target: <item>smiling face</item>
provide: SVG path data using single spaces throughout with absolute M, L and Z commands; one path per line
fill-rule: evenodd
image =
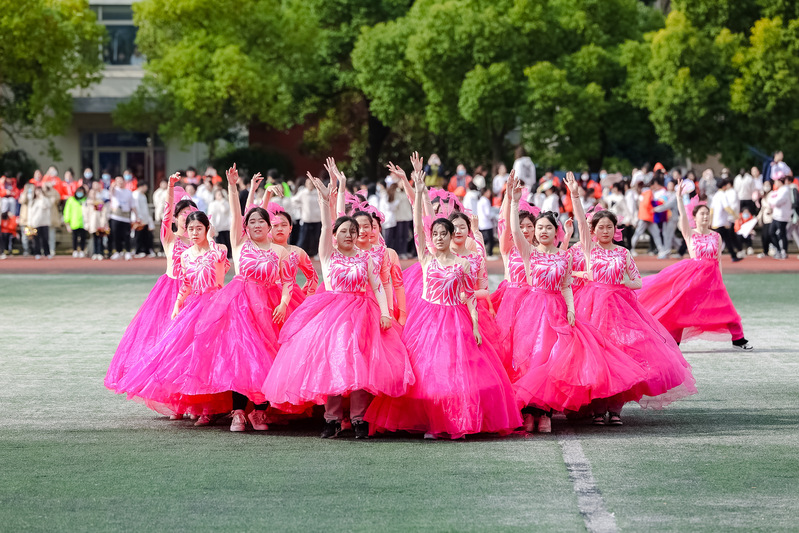
M 707 206 L 701 206 L 697 211 L 694 217 L 696 224 L 697 229 L 703 232 L 707 231 L 710 226 L 710 212 Z
M 431 236 L 434 247 L 437 251 L 442 252 L 449 249 L 452 238 L 452 236 L 443 224 L 436 224 L 432 227 Z
M 593 232 L 596 237 L 598 242 L 603 245 L 608 245 L 612 243 L 616 228 L 612 220 L 604 216 L 596 225 L 593 230 Z
M 258 211 L 255 211 L 250 214 L 247 220 L 247 232 L 252 240 L 258 242 L 263 242 L 267 240 L 268 234 L 271 227 L 269 223 Z
M 363 215 L 359 215 L 356 219 L 358 223 L 359 230 L 358 235 L 358 245 L 364 245 L 371 244 L 372 228 L 372 220 L 370 216 Z
M 275 243 L 281 245 L 285 245 L 289 238 L 291 231 L 291 226 L 286 217 L 280 214 L 274 215 L 274 223 L 272 227 L 272 238 Z
M 542 218 L 537 220 L 535 226 L 535 239 L 541 244 L 545 246 L 551 245 L 554 241 L 557 229 L 548 218 Z
M 458 217 L 451 221 L 455 227 L 455 231 L 452 237 L 452 241 L 458 246 L 462 246 L 465 242 L 469 234 L 469 226 L 462 218 Z
M 358 238 L 358 227 L 348 220 L 339 227 L 335 235 L 337 245 L 340 250 L 350 252 L 353 248 L 355 243 Z
M 520 228 L 523 235 L 525 239 L 528 243 L 532 243 L 534 239 L 535 233 L 535 227 L 533 221 L 528 217 L 526 217 L 520 221 Z
M 191 243 L 200 246 L 207 243 L 207 229 L 199 220 L 191 220 L 186 228 L 186 232 Z
M 376 220 L 372 219 L 372 231 L 370 241 L 373 244 L 377 244 L 379 241 L 379 236 L 381 232 L 380 224 Z

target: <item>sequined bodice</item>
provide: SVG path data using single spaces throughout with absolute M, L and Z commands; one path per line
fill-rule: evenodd
M 172 277 L 179 278 L 181 274 L 181 256 L 191 246 L 183 241 L 183 240 L 176 236 L 172 248 Z
M 423 297 L 426 301 L 437 304 L 451 306 L 462 304 L 460 295 L 470 287 L 470 283 L 466 274 L 461 264 L 457 263 L 451 266 L 447 267 L 441 265 L 436 258 L 432 258 L 428 264 L 424 274 L 425 290 Z
M 508 282 L 511 286 L 518 287 L 528 286 L 526 271 L 524 261 L 515 245 L 511 250 L 508 256 Z
M 694 253 L 694 259 L 705 260 L 711 260 L 718 261 L 720 251 L 719 242 L 719 234 L 712 232 L 706 235 L 696 233 L 691 236 L 691 243 Z
M 586 262 L 582 246 L 579 242 L 568 249 L 572 259 L 572 271 L 582 272 L 586 270 Z M 578 278 L 573 278 L 572 285 L 580 287 L 585 284 L 585 280 Z
M 273 250 L 264 250 L 260 248 L 250 240 L 248 238 L 241 248 L 239 259 L 239 274 L 245 278 L 263 284 L 272 284 L 280 282 L 280 256 Z
M 536 288 L 551 291 L 559 291 L 570 282 L 569 259 L 569 253 L 565 251 L 559 251 L 554 254 L 549 254 L 533 249 L 530 260 L 531 280 L 531 285 Z
M 300 255 L 295 251 L 291 251 L 287 260 L 286 261 L 286 267 L 290 277 L 295 280 L 296 278 L 299 267 L 300 261 Z
M 334 250 L 329 263 L 328 283 L 331 291 L 348 292 L 363 292 L 368 283 L 368 267 L 369 255 L 364 252 L 360 252 L 356 256 L 350 257 L 341 254 L 338 250 Z
M 222 264 L 226 273 L 230 269 L 230 263 L 226 256 L 225 250 L 220 249 L 215 243 L 210 243 L 210 250 L 196 257 L 192 257 L 189 249 L 185 250 L 181 256 L 180 260 L 182 268 L 182 276 L 185 282 L 191 286 L 193 292 L 201 294 L 221 287 L 221 285 L 217 282 L 216 269 L 217 264 Z
M 610 285 L 619 285 L 623 283 L 625 271 L 631 279 L 638 279 L 640 275 L 634 262 L 630 259 L 630 267 L 628 271 L 628 251 L 622 247 L 617 247 L 611 250 L 607 250 L 599 246 L 594 246 L 591 250 L 591 269 L 593 281 Z
M 376 245 L 372 245 L 370 249 L 365 251 L 369 257 L 372 262 L 374 272 L 381 272 L 384 260 L 385 260 L 385 246 L 378 244 L 374 244 Z

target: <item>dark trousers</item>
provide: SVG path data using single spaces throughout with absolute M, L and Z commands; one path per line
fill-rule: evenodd
M 739 249 L 737 241 L 735 235 L 730 227 L 721 227 L 713 229 L 713 230 L 721 235 L 727 249 L 733 258 L 737 258 L 737 253 Z
M 493 229 L 486 230 L 480 230 L 483 237 L 486 253 L 489 256 L 493 255 L 494 246 L 495 246 L 494 238 Z
M 152 231 L 148 227 L 135 231 L 136 253 L 139 254 L 141 253 L 148 254 L 153 251 L 153 238 Z
M 103 235 L 100 233 L 92 233 L 92 241 L 94 244 L 94 255 L 105 255 L 105 250 L 103 246 Z
M 788 222 L 784 222 L 773 220 L 770 226 L 770 239 L 772 244 L 776 247 L 779 252 L 787 252 L 788 247 L 787 230 Z
M 50 255 L 50 226 L 39 226 L 36 230 L 36 235 L 33 239 L 33 255 Z
M 84 228 L 72 229 L 72 245 L 73 251 L 85 251 L 86 248 L 87 232 Z
M 761 228 L 760 233 L 764 255 L 768 255 L 770 250 L 771 240 L 770 230 L 771 228 L 771 223 L 764 224 Z
M 13 246 L 14 234 L 10 233 L 0 233 L 0 237 L 2 244 L 2 249 L 0 253 L 6 253 L 11 254 Z
M 226 246 L 228 253 L 228 258 L 232 258 L 232 249 L 230 241 L 230 230 L 225 230 L 223 231 L 219 231 L 215 240 L 218 244 Z
M 126 252 L 130 252 L 130 236 L 131 226 L 130 222 L 124 222 L 112 219 L 110 221 L 110 229 L 113 246 L 114 251 L 118 253 Z
M 296 223 L 292 225 L 292 230 L 289 237 L 289 244 L 295 246 L 299 243 L 300 227 L 300 223 Z
M 319 242 L 321 231 L 322 222 L 310 223 L 303 222 L 301 226 L 299 240 L 297 245 L 305 251 L 312 258 L 318 254 Z
M 232 393 L 232 406 L 233 410 L 242 410 L 246 409 L 249 400 L 246 396 L 234 391 Z M 256 404 L 255 407 L 256 410 L 266 410 L 268 406 L 268 402 L 263 404 Z

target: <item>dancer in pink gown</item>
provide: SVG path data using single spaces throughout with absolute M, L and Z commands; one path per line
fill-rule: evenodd
M 180 177 L 177 173 L 169 176 L 167 197 L 160 234 L 163 247 L 166 253 L 167 261 L 166 273 L 159 278 L 154 287 L 125 331 L 110 364 L 104 382 L 105 386 L 118 393 L 118 383 L 131 367 L 141 362 L 143 356 L 161 337 L 171 322 L 171 314 L 182 283 L 179 278 L 181 269 L 180 256 L 190 245 L 185 235 L 185 218 L 197 207 L 180 188 L 174 187 Z M 175 413 L 170 413 L 174 418 L 178 418 Z
M 385 247 L 385 259 L 388 263 L 393 293 L 393 316 L 400 326 L 404 326 L 407 319 L 406 300 L 402 270 L 397 252 L 391 248 Z M 379 214 L 374 211 L 370 211 L 373 221 L 373 225 L 371 237 L 371 241 L 373 245 L 380 244 L 385 245 L 382 239 L 382 220 Z
M 137 399 L 162 404 L 178 414 L 186 413 L 200 416 L 197 425 L 206 425 L 210 415 L 231 411 L 231 397 L 229 393 L 187 396 L 176 392 L 174 381 L 170 381 L 170 376 L 180 376 L 192 359 L 196 350 L 195 335 L 198 321 L 214 296 L 224 284 L 224 277 L 230 265 L 226 248 L 208 240 L 210 221 L 204 213 L 195 210 L 186 219 L 186 231 L 193 245 L 181 254 L 181 277 L 183 284 L 173 307 L 172 322 L 158 342 L 146 352 L 140 363 L 134 366 L 119 382 L 119 392 L 126 392 L 129 399 Z
M 677 343 L 694 338 L 701 337 L 718 340 L 731 340 L 734 347 L 745 350 L 752 350 L 752 345 L 745 339 L 739 314 L 737 313 L 723 282 L 720 263 L 720 235 L 710 229 L 710 211 L 706 204 L 698 204 L 692 209 L 696 227 L 692 229 L 681 194 L 682 179 L 678 183 L 677 203 L 679 212 L 681 232 L 686 236 L 690 258 L 678 262 L 666 268 L 659 273 L 643 278 L 643 287 L 638 293 L 638 302 L 652 313 L 672 336 Z
M 269 238 L 271 228 L 269 214 L 262 207 L 252 207 L 242 219 L 237 192 L 238 174 L 235 164 L 227 173 L 231 219 L 231 245 L 237 274 L 230 283 L 214 295 L 196 321 L 194 345 L 185 353 L 172 353 L 173 364 L 164 359 L 159 365 L 169 371 L 159 373 L 171 395 L 192 396 L 232 392 L 232 416 L 231 431 L 245 431 L 248 425 L 259 431 L 266 431 L 266 402 L 260 390 L 279 348 L 278 341 L 279 329 L 287 314 L 293 282 L 288 273 L 288 253 L 284 248 L 272 243 Z M 244 415 L 248 400 L 252 400 L 255 407 L 248 417 Z
M 642 284 L 639 272 L 629 251 L 613 243 L 617 225 L 615 215 L 607 210 L 594 213 L 589 226 L 579 200 L 577 183 L 572 173 L 568 173 L 565 181 L 573 199 L 574 212 L 586 258 L 588 270 L 572 274 L 589 281 L 575 296 L 576 320 L 592 323 L 604 336 L 605 340 L 633 358 L 648 370 L 646 381 L 614 397 L 593 403 L 594 423 L 598 425 L 621 425 L 620 415 L 623 404 L 629 401 L 637 401 L 643 408 L 660 408 L 678 399 L 696 393 L 695 380 L 687 363 L 673 339 L 665 329 L 638 301 L 634 290 L 640 289 Z
M 322 223 L 320 255 L 325 283 L 329 289 L 306 299 L 285 324 L 280 335 L 280 350 L 262 389 L 265 398 L 274 404 L 299 406 L 302 410 L 307 402 L 325 405 L 325 427 L 321 437 L 332 438 L 339 434 L 343 417 L 343 397 L 349 396 L 352 425 L 357 438 L 367 438 L 369 430 L 363 418 L 373 395 L 399 396 L 405 393 L 414 378 L 407 352 L 396 330 L 392 325 L 385 293 L 368 254 L 355 246 L 358 235 L 358 223 L 350 217 L 339 217 L 331 227 L 329 196 L 336 183 L 331 183 L 330 189 L 308 174 L 318 192 Z
M 576 322 L 571 284 L 571 254 L 566 250 L 557 248 L 558 220 L 554 212 L 540 213 L 534 220 L 534 239 L 531 245 L 520 226 L 519 201 L 522 195 L 521 184 L 512 170 L 508 180 L 508 191 L 511 195 L 510 222 L 514 243 L 521 257 L 529 257 L 530 283 L 521 289 L 522 293 L 516 314 L 511 317 L 515 368 L 521 376 L 514 384 L 517 399 L 523 405 L 524 425 L 527 432 L 532 432 L 537 424 L 539 433 L 551 433 L 551 411 L 577 411 L 597 400 L 611 397 L 643 382 L 647 371 L 631 357 L 612 345 L 606 345 L 598 331 L 586 322 Z
M 452 253 L 450 247 L 454 226 L 445 218 L 436 219 L 429 228 L 431 236 L 425 237 L 426 227 L 423 233 L 422 201 L 425 190 L 423 173 L 414 172 L 416 195 L 414 203 L 414 229 L 417 239 L 417 249 L 423 269 L 423 295 L 410 314 L 403 332 L 403 338 L 410 355 L 416 382 L 401 399 L 381 395 L 374 400 L 366 416 L 374 431 L 391 431 L 404 430 L 425 433 L 426 438 L 445 436 L 455 439 L 481 432 L 508 434 L 522 423 L 515 401 L 512 386 L 495 350 L 481 339 L 469 261 Z M 429 237 L 435 251 L 431 253 L 427 247 Z M 460 300 L 465 293 L 467 304 Z

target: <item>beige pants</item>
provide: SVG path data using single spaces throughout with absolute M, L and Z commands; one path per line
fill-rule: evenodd
M 350 394 L 350 418 L 352 422 L 361 421 L 372 400 L 372 395 L 364 390 L 357 390 Z M 325 406 L 325 413 L 324 417 L 326 421 L 342 421 L 344 416 L 343 396 L 328 396 Z

